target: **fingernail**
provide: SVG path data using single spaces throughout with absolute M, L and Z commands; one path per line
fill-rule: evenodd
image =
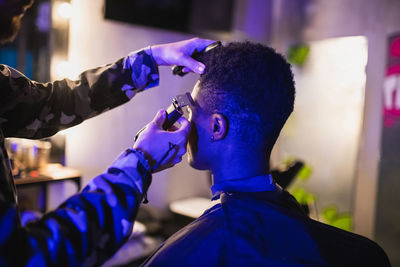
M 203 74 L 205 67 L 201 65 L 199 67 L 198 65 L 198 70 L 201 74 L 202 72 Z

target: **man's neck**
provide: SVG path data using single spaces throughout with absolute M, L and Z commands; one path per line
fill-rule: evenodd
M 231 180 L 254 177 L 256 176 L 268 174 L 269 172 L 269 154 L 260 151 L 256 152 L 240 150 L 234 151 L 226 151 L 215 163 L 211 170 L 213 177 L 213 184 L 222 183 L 220 182 Z

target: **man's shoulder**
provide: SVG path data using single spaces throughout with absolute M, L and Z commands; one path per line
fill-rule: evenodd
M 308 218 L 306 225 L 307 230 L 318 245 L 320 252 L 327 261 L 334 266 L 353 266 L 358 265 L 360 266 L 364 264 L 370 266 L 390 266 L 389 260 L 383 249 L 375 242 L 366 237 L 350 232 L 337 228 Z
M 226 225 L 224 212 L 221 204 L 216 204 L 207 210 L 198 218 L 194 221 L 183 228 L 173 235 L 168 241 L 177 242 L 183 242 L 190 241 L 190 238 L 196 238 L 198 243 L 204 240 L 211 238 L 215 238 L 221 235 L 223 230 Z
M 184 265 L 199 266 L 212 266 L 216 261 L 224 252 L 223 246 L 225 237 L 225 221 L 222 208 L 220 204 L 216 204 L 196 220 L 180 230 L 165 241 L 150 258 L 148 258 L 144 266 L 151 265 L 174 266 Z
M 363 236 L 334 227 L 311 219 L 303 212 L 296 202 L 288 193 L 284 192 L 277 194 L 267 192 L 261 193 L 241 194 L 235 194 L 225 199 L 225 208 L 232 210 L 228 213 L 239 227 L 245 223 L 252 226 L 253 231 L 261 229 L 259 233 L 253 236 L 251 240 L 254 244 L 255 237 L 264 236 L 266 240 L 274 242 L 275 246 L 287 246 L 287 240 L 296 241 L 301 237 L 301 243 L 304 244 L 308 241 L 309 247 L 315 247 L 325 261 L 331 266 L 390 266 L 388 258 L 382 248 L 375 242 Z M 303 245 L 293 248 L 299 250 L 305 249 Z M 280 230 L 277 236 L 274 231 L 268 231 L 271 229 Z

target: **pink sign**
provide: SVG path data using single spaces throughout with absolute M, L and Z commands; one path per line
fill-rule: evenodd
M 400 34 L 398 34 L 389 38 L 388 64 L 386 74 L 384 81 L 384 125 L 388 127 L 392 125 L 395 121 L 400 120 Z

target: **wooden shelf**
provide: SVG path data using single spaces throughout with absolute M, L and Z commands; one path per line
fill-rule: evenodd
M 80 179 L 81 175 L 81 172 L 75 169 L 65 167 L 60 164 L 48 164 L 46 169 L 39 171 L 35 177 L 29 176 L 22 178 L 15 178 L 14 181 L 16 185 L 21 185 L 37 183 L 43 183 L 56 181 L 76 179 Z

